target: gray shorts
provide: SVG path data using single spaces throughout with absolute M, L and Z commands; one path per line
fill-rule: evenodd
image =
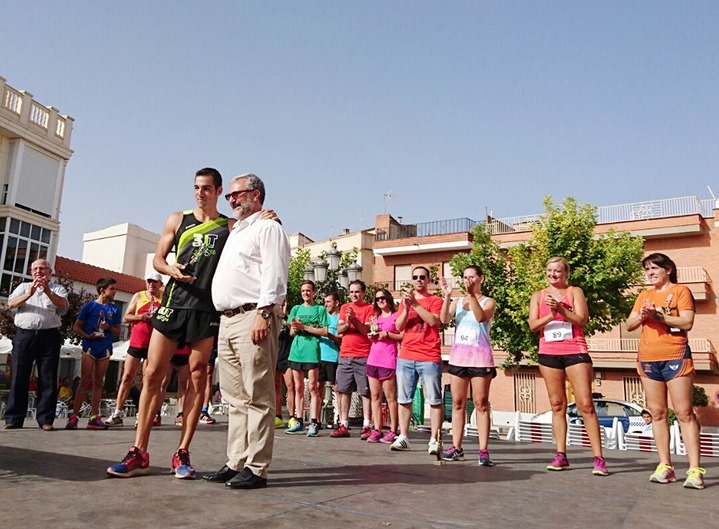
M 355 391 L 360 395 L 366 397 L 370 395 L 366 373 L 366 366 L 367 358 L 340 357 L 337 368 L 336 377 L 338 391 L 342 393 L 351 393 Z

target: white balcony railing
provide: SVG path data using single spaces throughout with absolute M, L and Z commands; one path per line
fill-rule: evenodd
M 604 224 L 688 215 L 699 214 L 705 217 L 712 217 L 715 201 L 711 199 L 701 200 L 693 196 L 666 199 L 609 206 L 601 206 L 596 208 L 596 216 L 597 224 Z M 492 234 L 496 235 L 517 232 L 524 232 L 531 231 L 532 225 L 540 220 L 540 214 L 522 216 L 506 217 L 491 220 Z
M 62 118 L 63 117 L 58 117 L 56 129 L 55 133 L 57 137 L 63 138 L 65 134 L 66 119 Z
M 677 278 L 679 283 L 709 283 L 712 281 L 704 268 L 699 266 L 695 266 L 693 267 L 677 267 Z
M 18 91 L 14 89 L 9 86 L 5 85 L 3 90 L 2 99 L 2 107 L 20 116 L 22 109 L 22 103 L 23 99 L 22 94 Z
M 637 352 L 639 345 L 639 339 L 614 339 L 588 338 L 587 344 L 590 351 L 600 352 L 605 351 L 616 351 Z M 705 338 L 689 338 L 689 346 L 692 352 L 703 353 L 710 353 L 714 351 L 711 341 Z
M 0 76 L 0 115 L 15 126 L 21 127 L 54 143 L 69 149 L 71 136 L 73 119 L 69 116 L 59 114 L 57 109 L 42 104 L 34 100 L 32 94 L 26 91 L 17 90 L 6 83 L 5 79 Z
M 49 121 L 50 114 L 47 109 L 33 102 L 31 106 L 29 121 L 47 130 Z
M 586 341 L 590 352 L 637 352 L 639 345 L 639 339 L 620 339 L 588 338 Z M 699 353 L 714 353 L 714 347 L 710 340 L 705 338 L 689 338 L 689 346 L 692 352 Z M 442 334 L 442 345 L 447 346 L 451 346 L 454 342 L 454 328 L 446 329 Z
M 387 286 L 385 287 L 392 292 L 397 292 L 403 289 L 407 285 L 411 285 L 414 283 L 410 278 L 405 280 L 387 281 L 376 281 L 374 286 L 381 287 Z M 462 278 L 458 277 L 447 277 L 446 279 L 449 285 L 454 289 L 460 289 L 462 284 Z M 430 285 L 430 292 L 435 291 L 438 285 L 434 284 Z M 395 303 L 399 301 L 399 299 L 395 299 Z
M 705 216 L 710 216 L 713 206 L 713 200 L 707 200 L 703 201 L 693 196 L 675 198 L 632 203 L 610 206 L 597 207 L 597 223 L 602 224 L 629 221 L 697 214 Z

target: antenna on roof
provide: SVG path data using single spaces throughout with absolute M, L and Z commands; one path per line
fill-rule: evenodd
M 386 215 L 387 211 L 387 203 L 392 197 L 392 191 L 390 190 L 385 193 L 384 194 L 384 212 Z
M 719 199 L 717 199 L 713 192 L 711 188 L 707 184 L 707 188 L 712 197 L 714 201 L 714 209 L 719 209 Z

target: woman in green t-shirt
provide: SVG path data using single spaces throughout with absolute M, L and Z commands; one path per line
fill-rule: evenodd
M 322 402 L 320 394 L 319 373 L 320 353 L 319 336 L 326 336 L 329 320 L 325 307 L 313 303 L 316 290 L 313 282 L 307 280 L 301 283 L 301 293 L 303 304 L 294 306 L 289 313 L 290 333 L 294 338 L 291 346 L 288 365 L 292 372 L 295 388 L 295 408 L 293 416 L 298 420 L 284 432 L 290 434 L 306 434 L 311 437 L 317 436 L 319 428 L 318 419 L 320 415 Z M 306 430 L 303 423 L 304 393 L 304 385 L 305 375 L 308 380 L 310 396 L 310 425 Z

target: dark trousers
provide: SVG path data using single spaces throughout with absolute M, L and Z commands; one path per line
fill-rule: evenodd
M 58 329 L 50 329 L 38 331 L 31 331 L 18 328 L 13 339 L 11 387 L 5 417 L 6 424 L 13 424 L 22 426 L 27 414 L 28 404 L 29 380 L 31 375 L 33 363 L 37 364 L 38 379 L 36 401 L 36 419 L 39 425 L 51 424 L 55 421 L 58 389 L 58 368 L 61 344 L 61 337 Z

